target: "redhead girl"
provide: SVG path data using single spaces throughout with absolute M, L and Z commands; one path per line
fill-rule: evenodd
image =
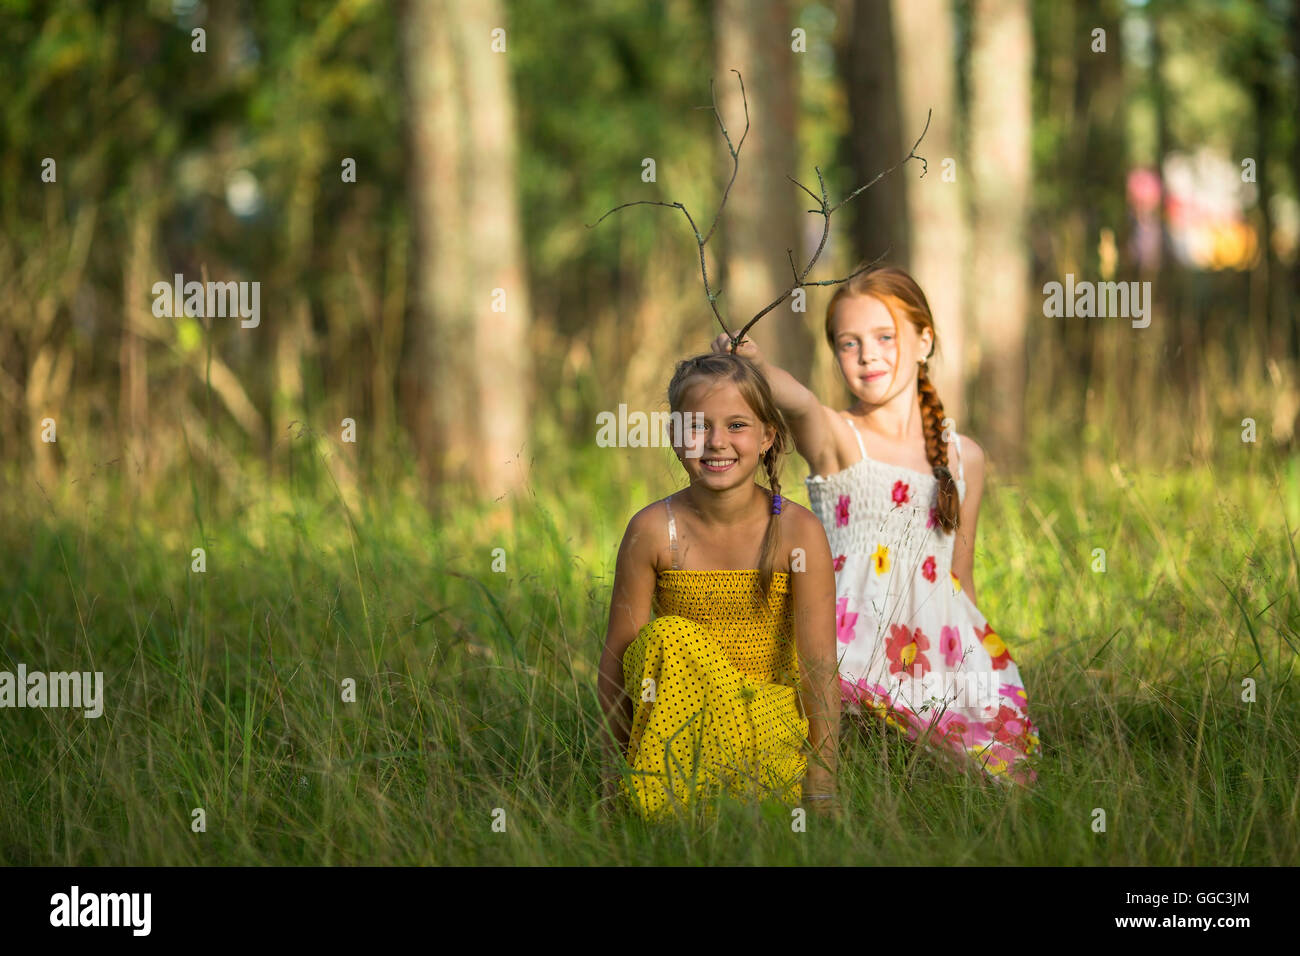
M 928 375 L 927 362 L 937 344 L 934 322 L 925 294 L 904 270 L 887 267 L 864 272 L 836 290 L 828 306 L 824 332 L 854 401 L 842 412 L 828 407 L 788 373 L 766 362 L 756 345 L 747 340 L 736 345 L 735 353 L 750 358 L 763 374 L 812 474 L 806 481 L 812 507 L 828 533 L 836 576 L 836 620 L 840 684 L 847 709 L 874 715 L 913 741 L 935 748 L 1000 780 L 1033 781 L 1030 758 L 1040 749 L 1036 728 L 1028 716 L 1026 688 L 1009 649 L 978 609 L 972 570 L 978 517 L 984 479 L 984 455 L 976 441 L 949 431 L 940 398 Z M 714 343 L 714 352 L 729 351 L 732 341 L 724 333 Z

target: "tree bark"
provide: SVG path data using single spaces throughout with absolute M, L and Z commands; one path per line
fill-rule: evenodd
M 740 87 L 732 68 L 742 73 L 751 126 L 740 153 L 740 169 L 719 225 L 724 275 L 719 309 L 735 332 L 794 283 L 787 250 L 792 250 L 797 267 L 802 271 L 810 254 L 803 241 L 808 197 L 786 178 L 787 174 L 816 190 L 815 175 L 798 175 L 797 78 L 791 45 L 792 19 L 787 0 L 718 0 L 714 5 L 716 68 L 714 83 L 718 107 L 734 145 L 745 131 L 745 110 Z M 816 339 L 815 320 L 806 312 L 795 312 L 790 298 L 768 314 L 755 326 L 766 354 L 801 381 L 808 381 Z M 714 133 L 725 165 L 724 186 L 734 167 L 715 125 Z M 809 279 L 829 277 L 821 270 L 822 258 Z
M 1287 326 L 1284 356 L 1300 362 L 1300 330 L 1295 325 L 1295 316 L 1300 313 L 1300 250 L 1294 250 L 1292 256 L 1290 282 L 1278 293 L 1281 300 L 1281 313 L 1278 319 Z M 1289 22 L 1289 48 L 1293 63 L 1300 63 L 1300 0 L 1293 0 Z M 1294 189 L 1300 192 L 1300 135 L 1293 135 L 1291 142 L 1291 179 Z M 1294 105 L 1300 97 L 1300 93 L 1293 89 L 1289 98 Z M 1300 432 L 1300 414 L 1296 414 L 1297 431 Z M 1281 265 L 1279 261 L 1277 268 L 1281 273 Z M 1283 278 L 1279 285 L 1287 282 Z
M 149 308 L 148 301 L 141 291 L 151 289 L 154 271 L 150 243 L 156 228 L 153 205 L 147 203 L 133 209 L 128 216 L 128 246 L 123 261 L 122 331 L 119 352 L 120 381 L 119 386 L 118 419 L 127 466 L 123 472 L 127 482 L 135 488 L 150 480 L 152 473 L 149 434 L 148 366 L 145 338 L 141 328 L 140 312 Z M 131 179 L 135 195 L 147 195 L 144 167 L 136 166 Z
M 890 0 L 850 0 L 842 6 L 848 21 L 839 35 L 844 38 L 836 53 L 849 106 L 850 128 L 845 140 L 848 150 L 845 165 L 852 170 L 852 189 L 871 180 L 877 173 L 896 164 L 915 140 L 915 131 L 906 144 L 901 113 L 893 19 Z M 887 263 L 905 268 L 910 268 L 908 211 L 902 177 L 920 175 L 911 163 L 897 175 L 882 181 L 856 198 L 845 211 L 853 223 L 854 246 L 862 258 L 872 259 L 888 251 Z
M 507 26 L 500 0 L 479 0 L 465 6 L 460 24 L 465 79 L 468 157 L 472 158 L 473 172 L 468 181 L 466 213 L 469 230 L 470 319 L 475 332 L 473 353 L 478 434 L 472 437 L 471 473 L 483 496 L 494 499 L 520 486 L 526 479 L 525 457 L 532 369 L 529 335 L 531 308 L 524 259 L 518 195 L 513 92 L 510 85 L 508 52 L 493 52 L 491 31 Z
M 909 270 L 927 296 L 934 318 L 939 346 L 931 362 L 931 376 L 943 402 L 946 415 L 954 419 L 958 431 L 964 431 L 964 379 L 973 359 L 967 352 L 966 313 L 963 267 L 967 243 L 963 201 L 963 171 L 957 166 L 955 182 L 944 182 L 944 159 L 957 156 L 957 99 L 953 18 L 949 0 L 891 0 L 897 50 L 903 138 L 909 148 L 924 127 L 928 109 L 933 111 L 930 127 L 917 153 L 927 158 L 929 171 L 922 178 L 920 163 L 911 162 L 898 171 L 903 182 L 893 181 L 892 188 L 905 190 L 909 224 Z M 892 177 L 872 188 L 885 187 Z
M 1025 338 L 1030 307 L 1030 268 L 1027 235 L 1028 201 L 1031 187 L 1032 79 L 1032 31 L 1027 0 L 973 0 L 970 70 L 970 133 L 969 148 L 972 189 L 972 221 L 979 237 L 971 253 L 971 312 L 982 355 L 980 382 L 986 387 L 991 412 L 986 433 L 991 455 L 1005 468 L 1016 469 L 1024 462 Z
M 465 246 L 449 238 L 465 229 L 460 198 L 463 190 L 459 104 L 461 74 L 448 18 L 451 11 L 445 2 L 410 0 L 404 7 L 404 68 L 410 142 L 409 174 L 415 287 L 406 361 L 402 370 L 401 394 L 405 417 L 425 485 L 435 489 L 469 460 L 467 429 L 453 427 L 455 420 L 468 421 L 471 379 L 468 362 L 455 362 L 456 349 L 464 349 L 471 335 L 463 299 L 467 264 Z
M 1291 299 L 1285 314 L 1293 316 L 1300 313 L 1300 249 L 1293 253 L 1292 272 Z M 1290 46 L 1293 62 L 1300 63 L 1300 0 L 1293 0 L 1290 27 Z M 1291 163 L 1293 188 L 1300 192 L 1300 135 L 1293 135 Z M 1291 357 L 1300 362 L 1300 335 L 1293 328 L 1290 339 Z M 1300 432 L 1300 415 L 1298 415 L 1296 432 Z
M 516 183 L 513 104 L 508 71 L 510 32 L 504 34 L 505 52 L 494 52 L 492 30 L 507 26 L 497 0 L 468 4 L 434 0 L 409 3 L 405 9 L 404 49 L 411 143 L 410 179 L 416 291 L 402 391 L 405 415 L 424 477 L 434 485 L 449 481 L 467 483 L 481 497 L 494 499 L 522 483 L 527 402 L 532 370 L 527 336 L 530 309 L 523 264 Z

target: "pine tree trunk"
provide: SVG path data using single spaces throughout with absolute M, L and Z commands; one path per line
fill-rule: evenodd
M 848 151 L 845 164 L 852 170 L 852 188 L 867 182 L 899 161 L 920 132 L 916 130 L 905 144 L 890 0 L 851 0 L 843 5 L 848 22 L 839 34 L 844 39 L 836 53 L 849 107 L 850 128 L 845 140 Z M 886 263 L 909 268 L 909 226 L 903 176 L 919 176 L 919 169 L 912 164 L 858 196 L 844 211 L 853 224 L 854 247 L 859 258 L 873 259 L 889 250 Z
M 792 17 L 787 0 L 717 0 L 714 6 L 716 61 L 714 84 L 718 108 L 735 145 L 745 130 L 745 109 L 734 69 L 742 73 L 751 126 L 740 153 L 740 168 L 719 227 L 723 234 L 708 245 L 720 242 L 725 265 L 719 309 L 734 332 L 793 284 L 787 249 L 792 250 L 797 267 L 802 271 L 810 254 L 804 241 L 808 216 L 800 212 L 811 200 L 787 179 L 787 175 L 818 189 L 811 169 L 798 170 L 797 77 L 791 45 Z M 767 355 L 802 381 L 808 381 L 819 322 L 807 312 L 794 312 L 790 298 L 763 317 L 754 331 Z M 725 168 L 722 185 L 729 179 L 734 165 L 715 126 L 720 162 Z M 825 253 L 808 278 L 824 278 Z M 701 317 L 716 324 L 711 312 Z
M 927 111 L 933 111 L 929 129 L 917 152 L 928 160 L 929 172 L 921 178 L 922 165 L 914 160 L 874 188 L 905 189 L 909 223 L 909 270 L 927 295 L 935 321 L 939 346 L 930 362 L 933 378 L 948 417 L 955 419 L 957 431 L 964 431 L 964 378 L 972 356 L 967 355 L 966 316 L 963 269 L 967 241 L 963 203 L 963 171 L 956 165 L 954 178 L 944 179 L 944 159 L 957 157 L 957 105 L 955 35 L 950 0 L 892 0 L 892 15 L 897 53 L 904 151 L 912 145 L 925 126 Z
M 981 346 L 981 383 L 987 386 L 987 402 L 990 412 L 986 433 L 990 454 L 1003 468 L 1016 469 L 1023 460 L 1026 325 L 1031 305 L 1027 223 L 1031 176 L 1031 101 L 1032 33 L 1027 0 L 973 0 L 970 72 L 970 159 L 972 190 L 972 221 L 978 234 L 971 256 L 971 315 Z
M 524 273 L 516 186 L 513 102 L 508 73 L 510 33 L 495 39 L 505 43 L 505 52 L 493 51 L 493 29 L 507 27 L 497 0 L 468 4 L 435 0 L 409 3 L 405 10 L 405 63 L 411 137 L 410 178 L 415 255 L 416 298 L 402 383 L 402 404 L 424 477 L 435 485 L 448 481 L 467 483 L 483 499 L 494 499 L 522 482 L 531 364 L 528 336 L 529 300 Z
M 532 385 L 531 308 L 524 258 L 516 163 L 514 99 L 509 70 L 509 32 L 500 0 L 478 0 L 465 5 L 459 24 L 465 82 L 462 89 L 470 93 L 465 108 L 467 156 L 472 164 L 465 194 L 470 277 L 469 318 L 475 333 L 471 356 L 475 380 L 474 401 L 479 430 L 474 436 L 470 470 L 483 498 L 492 500 L 520 486 L 526 479 L 528 420 Z M 491 37 L 495 28 L 505 29 L 506 52 L 494 52 Z

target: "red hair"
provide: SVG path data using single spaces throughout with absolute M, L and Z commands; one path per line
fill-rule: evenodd
M 885 266 L 869 270 L 856 276 L 836 290 L 827 305 L 825 331 L 828 342 L 834 348 L 834 310 L 842 300 L 855 296 L 874 297 L 887 307 L 897 331 L 900 316 L 911 322 L 918 334 L 928 329 L 933 337 L 930 355 L 938 342 L 932 314 L 924 293 L 912 277 L 902 268 Z M 929 379 L 926 366 L 918 363 L 917 384 L 928 461 L 938 482 L 938 498 L 936 508 L 939 526 L 949 533 L 958 528 L 960 500 L 955 482 L 948 466 L 947 444 L 943 439 L 944 408 L 933 384 Z

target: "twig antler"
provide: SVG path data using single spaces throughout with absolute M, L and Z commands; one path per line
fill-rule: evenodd
M 716 306 L 716 300 L 720 292 L 715 293 L 710 288 L 704 251 L 704 247 L 715 231 L 723 208 L 737 176 L 739 151 L 748 133 L 750 125 L 746 96 L 744 90 L 743 79 L 738 71 L 733 69 L 739 80 L 745 111 L 746 126 L 739 142 L 734 146 L 718 109 L 711 79 L 710 88 L 712 107 L 694 107 L 698 109 L 711 108 L 726 142 L 733 161 L 733 170 L 708 233 L 702 238 L 693 218 L 682 203 L 644 200 L 625 203 L 610 210 L 587 228 L 593 228 L 614 212 L 632 205 L 647 204 L 679 208 L 686 217 L 695 236 L 699 249 L 700 263 L 707 299 L 722 328 L 730 337 L 731 333 Z
M 933 111 L 928 111 L 924 129 L 905 157 L 833 206 L 829 202 L 821 167 L 815 167 L 821 194 L 820 198 L 805 186 L 787 175 L 787 179 L 809 194 L 820 206 L 806 211 L 824 216 L 823 233 L 817 249 L 801 273 L 795 264 L 792 248 L 786 249 L 795 283 L 747 322 L 737 335 L 732 333 L 717 308 L 716 301 L 721 292 L 714 292 L 710 287 L 703 247 L 713 235 L 738 172 L 739 151 L 748 133 L 750 125 L 747 102 L 741 74 L 733 69 L 739 80 L 745 111 L 745 132 L 734 146 L 716 104 L 712 79 L 709 84 L 713 107 L 696 107 L 696 109 L 711 108 L 726 142 L 733 161 L 733 170 L 708 233 L 702 237 L 693 218 L 682 203 L 646 200 L 633 201 L 614 207 L 587 228 L 593 228 L 611 214 L 626 207 L 641 204 L 657 205 L 680 209 L 687 218 L 699 247 L 700 263 L 707 299 L 721 327 L 731 341 L 733 351 L 757 321 L 788 298 L 797 287 L 838 285 L 871 268 L 882 260 L 888 251 L 843 278 L 830 280 L 807 281 L 807 277 L 823 251 L 829 235 L 830 215 L 884 177 L 912 159 L 919 159 L 923 165 L 922 178 L 928 171 L 928 161 L 914 152 L 928 131 Z
M 731 336 L 733 350 L 753 325 L 764 315 L 779 305 L 798 287 L 836 285 L 846 282 L 877 264 L 888 254 L 888 249 L 875 259 L 842 278 L 833 280 L 805 281 L 824 249 L 829 233 L 831 214 L 911 159 L 919 159 L 923 165 L 922 177 L 928 172 L 928 161 L 915 153 L 929 128 L 932 112 L 928 110 L 926 126 L 907 155 L 892 167 L 879 173 L 868 183 L 860 187 L 832 207 L 829 202 L 823 175 L 820 167 L 815 167 L 821 194 L 820 199 L 801 183 L 788 176 L 786 178 L 809 194 L 818 203 L 820 208 L 805 210 L 810 213 L 820 213 L 824 218 L 823 233 L 817 249 L 801 273 L 796 268 L 792 249 L 786 248 L 795 282 L 776 299 L 746 323 L 738 335 Z

